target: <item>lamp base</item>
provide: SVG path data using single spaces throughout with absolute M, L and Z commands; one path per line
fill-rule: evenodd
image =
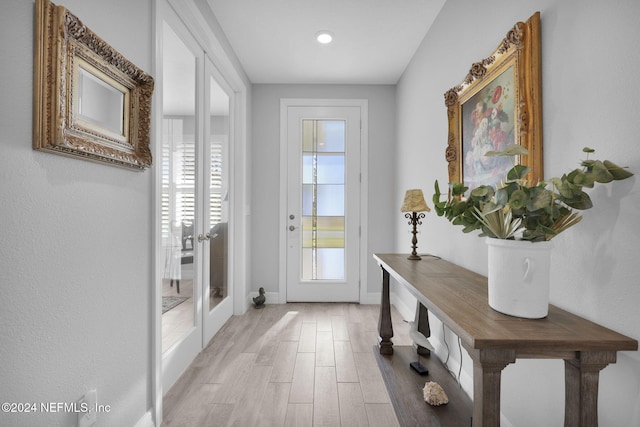
M 409 219 L 409 224 L 412 225 L 412 251 L 408 259 L 411 260 L 421 260 L 421 257 L 417 253 L 417 225 L 421 223 L 420 219 L 424 218 L 425 214 L 423 213 L 412 212 L 405 214 L 405 217 Z

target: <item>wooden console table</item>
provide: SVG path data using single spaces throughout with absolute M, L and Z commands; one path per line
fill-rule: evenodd
M 597 407 L 599 371 L 611 363 L 615 363 L 617 351 L 634 351 L 638 349 L 637 341 L 551 305 L 545 319 L 530 320 L 507 316 L 492 310 L 487 303 L 487 278 L 436 257 L 424 257 L 419 261 L 407 260 L 407 254 L 374 254 L 374 258 L 382 268 L 382 291 L 379 324 L 379 353 L 387 355 L 393 354 L 393 332 L 390 309 L 389 286 L 390 275 L 410 291 L 419 301 L 457 335 L 473 361 L 473 427 L 500 427 L 500 385 L 502 369 L 519 358 L 538 358 L 561 359 L 565 360 L 565 427 L 598 426 Z

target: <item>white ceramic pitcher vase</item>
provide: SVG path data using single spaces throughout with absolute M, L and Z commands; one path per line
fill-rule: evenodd
M 535 319 L 546 317 L 548 313 L 549 299 L 550 265 L 550 256 L 553 242 L 532 242 L 520 240 L 508 240 L 492 238 L 486 238 L 488 249 L 488 302 L 490 307 L 499 312 L 513 316 Z

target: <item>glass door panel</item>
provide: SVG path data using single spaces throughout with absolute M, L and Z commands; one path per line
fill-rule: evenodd
M 302 120 L 302 185 L 301 189 L 302 215 L 301 221 L 302 235 L 301 280 L 343 280 L 345 276 L 344 240 L 345 224 L 344 218 L 345 194 L 345 139 L 346 131 L 345 122 L 340 120 L 307 120 Z
M 162 347 L 163 353 L 184 338 L 195 326 L 196 294 L 197 288 L 194 284 L 194 250 L 195 202 L 196 122 L 195 116 L 196 108 L 195 86 L 197 58 L 166 22 L 163 28 L 163 73 L 163 113 L 160 161 L 162 166 L 161 221 L 162 245 L 164 256 L 164 271 L 162 285 L 163 312 L 162 319 Z
M 209 213 L 210 255 L 209 286 L 208 291 L 210 312 L 228 296 L 228 166 L 229 112 L 230 98 L 214 78 L 210 76 L 209 85 L 209 130 L 210 150 L 209 203 Z
M 229 202 L 231 192 L 229 184 L 231 157 L 230 152 L 232 91 L 211 61 L 207 60 L 205 64 L 205 95 L 204 158 L 203 166 L 205 186 L 203 215 L 204 215 L 204 233 L 208 235 L 208 240 L 203 247 L 203 255 L 206 259 L 203 274 L 203 322 L 204 326 L 203 339 L 205 345 L 233 314 L 233 289 L 229 274 L 230 268 L 229 248 L 231 240 L 232 225 L 230 221 Z

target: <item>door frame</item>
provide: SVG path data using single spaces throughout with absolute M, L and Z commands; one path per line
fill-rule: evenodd
M 288 225 L 288 207 L 286 194 L 288 190 L 288 169 L 282 166 L 287 164 L 288 148 L 288 137 L 287 133 L 288 117 L 288 107 L 359 107 L 361 124 L 360 135 L 361 139 L 360 154 L 360 232 L 359 257 L 360 262 L 359 275 L 360 286 L 359 295 L 359 303 L 366 302 L 367 267 L 369 258 L 367 233 L 368 225 L 368 99 L 322 99 L 282 98 L 280 102 L 280 167 L 279 234 L 279 292 L 278 299 L 280 303 L 287 303 L 287 257 Z

